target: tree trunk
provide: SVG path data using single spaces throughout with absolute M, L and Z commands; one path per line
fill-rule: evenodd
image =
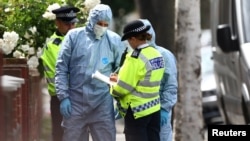
M 139 9 L 140 18 L 145 18 L 149 20 L 154 28 L 154 29 L 156 33 L 156 43 L 161 46 L 168 49 L 174 53 L 175 55 L 175 41 L 174 37 L 175 29 L 174 23 L 175 25 L 175 0 L 136 0 L 136 4 L 138 11 Z
M 177 51 L 178 71 L 179 89 L 178 100 L 174 110 L 175 114 L 174 125 L 175 141 L 203 141 L 204 139 L 203 127 L 202 106 L 202 99 L 200 87 L 201 70 L 200 47 L 201 47 L 200 38 L 201 31 L 200 26 L 200 0 L 179 0 L 177 4 L 177 20 L 176 43 Z

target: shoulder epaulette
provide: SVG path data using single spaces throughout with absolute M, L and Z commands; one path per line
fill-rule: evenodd
M 55 38 L 53 42 L 53 44 L 58 45 L 63 41 L 59 38 Z
M 141 51 L 141 49 L 136 49 L 132 52 L 131 57 L 135 58 L 139 58 L 138 57 Z

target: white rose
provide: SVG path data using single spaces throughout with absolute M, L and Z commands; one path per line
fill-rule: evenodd
M 26 44 L 27 45 L 21 45 L 21 50 L 25 52 L 29 51 L 30 46 Z
M 85 0 L 84 4 L 87 9 L 91 9 L 94 8 L 98 3 L 99 5 L 101 1 L 99 0 Z
M 53 13 L 52 14 L 52 10 L 54 10 L 60 8 L 60 5 L 58 3 L 54 3 L 54 4 L 48 6 L 47 10 L 45 12 L 42 16 L 46 19 L 51 20 L 55 20 L 56 19 L 56 15 Z
M 39 65 L 38 58 L 35 56 L 31 56 L 33 57 L 30 57 L 28 61 L 27 62 L 27 63 L 29 67 L 29 68 L 33 69 L 31 68 L 35 68 Z
M 32 27 L 31 27 L 28 29 L 32 32 L 33 36 L 37 31 L 37 28 L 34 26 Z
M 13 31 L 11 32 L 4 32 L 3 36 L 3 40 L 6 42 L 8 42 L 8 44 L 14 44 L 14 46 L 16 46 L 19 39 L 19 35 L 15 32 Z
M 54 3 L 54 4 L 48 6 L 47 11 L 51 12 L 56 9 L 60 8 L 60 5 L 58 3 Z
M 29 39 L 31 36 L 28 32 L 25 32 L 24 38 Z
M 14 50 L 13 57 L 17 58 L 21 58 L 22 56 L 22 52 L 21 52 L 17 50 L 15 52 Z
M 30 47 L 28 51 L 28 54 L 31 55 L 35 54 L 35 49 L 32 47 Z
M 38 58 L 40 58 L 43 52 L 42 48 L 40 47 L 38 47 L 37 52 L 37 54 L 36 54 Z
M 13 49 L 13 46 L 9 43 L 11 42 L 5 42 L 2 48 L 2 49 L 5 55 L 6 54 L 7 55 L 11 53 Z

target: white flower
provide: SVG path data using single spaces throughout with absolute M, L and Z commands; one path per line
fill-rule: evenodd
M 13 32 L 4 32 L 3 37 L 3 39 L 1 41 L 1 48 L 4 53 L 5 54 L 7 55 L 11 53 L 12 51 L 16 46 L 18 42 L 19 38 L 19 36 L 16 32 L 12 31 Z
M 28 42 L 29 45 L 33 45 L 34 41 L 33 39 L 30 39 Z
M 13 57 L 17 58 L 21 58 L 22 56 L 22 52 L 17 50 L 15 52 L 14 50 Z
M 52 13 L 52 9 L 53 10 L 60 8 L 60 5 L 58 3 L 54 3 L 54 4 L 48 6 L 48 7 L 45 12 L 42 16 L 47 19 L 49 20 L 53 20 L 56 19 L 56 15 Z
M 36 68 L 39 64 L 38 57 L 39 57 L 41 56 L 42 52 L 42 51 L 41 47 L 38 48 L 36 53 L 35 47 L 30 47 L 29 43 L 30 44 L 33 44 L 35 40 L 31 39 L 32 35 L 29 35 L 27 31 L 24 38 L 29 39 L 27 42 L 29 44 L 24 44 L 17 46 L 19 38 L 19 36 L 16 32 L 12 31 L 13 32 L 4 32 L 3 37 L 4 38 L 0 38 L 0 49 L 7 55 L 13 52 L 12 56 L 15 58 L 27 58 L 30 56 L 31 56 L 29 59 L 28 59 L 27 63 L 30 69 L 31 68 Z M 37 31 L 37 30 L 35 26 L 32 27 L 28 29 L 32 32 L 33 36 Z M 34 55 L 39 55 L 37 58 L 37 56 Z M 13 51 L 14 49 L 14 53 Z
M 10 42 L 17 43 L 18 39 L 19 41 L 19 35 L 14 31 L 10 31 L 12 32 L 4 32 L 3 37 L 4 40 Z
M 32 32 L 33 36 L 37 31 L 37 28 L 34 26 L 32 27 L 31 27 L 28 29 Z
M 8 13 L 15 10 L 16 9 L 8 7 L 3 10 L 5 11 L 3 12 Z M 7 5 L 10 6 L 12 5 Z
M 21 45 L 21 50 L 25 52 L 29 51 L 30 46 L 26 44 L 27 45 Z
M 29 39 L 31 37 L 33 37 L 27 32 L 25 32 L 24 38 Z
M 96 5 L 101 3 L 101 1 L 99 0 L 85 0 L 84 4 L 87 9 L 91 9 L 95 7 Z
M 56 15 L 51 12 L 45 12 L 42 16 L 47 19 L 49 20 L 53 20 L 56 19 Z
M 30 47 L 28 51 L 28 54 L 31 55 L 35 54 L 35 49 L 32 47 Z
M 11 9 L 9 8 L 5 8 L 4 11 L 5 12 L 7 13 L 11 11 Z
M 36 54 L 38 58 L 40 58 L 43 52 L 42 48 L 40 47 L 38 47 L 37 52 L 37 54 Z
M 48 6 L 47 11 L 52 12 L 52 11 L 61 7 L 58 3 L 54 3 L 54 4 Z
M 38 64 L 39 66 L 38 58 L 35 56 L 31 56 L 33 57 L 30 57 L 28 61 L 27 62 L 27 63 L 30 69 L 31 68 L 32 69 L 37 68 Z
M 5 52 L 3 53 L 7 55 L 11 53 L 13 49 L 12 45 L 4 43 L 2 49 L 2 51 Z

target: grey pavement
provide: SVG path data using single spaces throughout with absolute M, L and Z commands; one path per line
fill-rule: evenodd
M 116 120 L 116 133 L 117 131 L 116 137 L 116 141 L 125 141 L 125 137 L 123 132 L 124 124 L 123 119 L 118 119 L 120 120 Z M 92 141 L 91 137 L 90 140 L 91 141 Z
M 123 119 L 118 119 L 120 120 L 116 120 L 116 130 L 117 132 L 116 137 L 116 141 L 125 141 L 125 137 L 123 131 L 124 127 L 124 123 Z

